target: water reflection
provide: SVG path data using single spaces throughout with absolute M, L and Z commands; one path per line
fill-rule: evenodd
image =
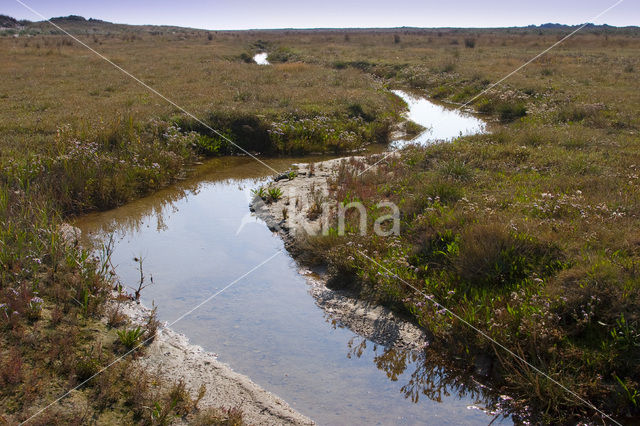
M 374 354 L 373 362 L 378 369 L 384 372 L 387 378 L 394 382 L 401 381 L 400 392 L 413 403 L 417 404 L 422 396 L 438 403 L 442 403 L 451 397 L 473 401 L 473 405 L 469 405 L 466 409 L 478 409 L 494 417 L 492 423 L 511 423 L 508 404 L 509 398 L 492 393 L 489 389 L 477 381 L 472 375 L 462 371 L 451 365 L 445 366 L 441 354 L 428 349 L 424 350 L 415 350 L 403 349 L 375 344 L 364 338 L 358 336 L 351 339 L 348 343 L 347 359 L 362 357 L 370 346 Z
M 174 328 L 205 349 L 218 352 L 221 360 L 283 398 L 296 409 L 323 424 L 486 424 L 491 418 L 484 412 L 467 408 L 485 404 L 482 388 L 473 386 L 468 377 L 456 374 L 423 353 L 393 349 L 362 338 L 340 325 L 317 306 L 294 260 L 283 254 L 180 322 Z M 143 291 L 142 300 L 148 306 L 155 302 L 161 320 L 170 322 L 281 249 L 284 243 L 256 218 L 249 219 L 254 223 L 241 228 L 248 214 L 250 189 L 269 178 L 271 171 L 251 158 L 228 157 L 211 160 L 191 171 L 188 178 L 171 187 L 117 209 L 85 216 L 75 222 L 85 235 L 104 242 L 113 233 L 116 237 L 111 258 L 119 278 L 125 285 L 137 282 L 139 272 L 132 256 L 143 253 L 146 271 L 154 275 L 154 284 Z M 322 161 L 326 157 L 266 159 L 275 170 L 287 170 L 293 162 Z
M 270 63 L 267 59 L 268 55 L 266 52 L 263 52 L 256 54 L 253 58 L 255 62 L 259 65 L 270 65 Z
M 412 121 L 425 127 L 424 131 L 413 138 L 408 140 L 398 140 L 393 143 L 395 147 L 401 147 L 409 143 L 416 143 L 421 145 L 425 145 L 440 141 L 449 141 L 460 136 L 482 133 L 486 131 L 486 123 L 478 118 L 468 113 L 442 106 L 422 97 L 416 96 L 401 90 L 394 90 L 393 92 L 407 103 L 409 107 L 407 118 Z

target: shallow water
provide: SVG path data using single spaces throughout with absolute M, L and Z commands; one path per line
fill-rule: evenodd
M 308 291 L 308 285 L 289 255 L 283 252 L 174 325 L 174 329 L 186 334 L 192 342 L 219 354 L 219 359 L 286 400 L 291 406 L 322 424 L 487 424 L 493 417 L 476 408 L 483 406 L 484 396 L 424 358 L 423 354 L 395 351 L 373 343 L 336 324 L 317 306 Z M 250 158 L 232 157 L 211 160 L 194 170 L 189 179 L 153 195 L 110 211 L 88 215 L 75 222 L 84 234 L 102 242 L 114 235 L 112 260 L 120 280 L 127 286 L 136 286 L 139 274 L 134 257 L 143 257 L 145 274 L 153 276 L 154 284 L 143 291 L 142 300 L 148 306 L 155 302 L 161 320 L 171 322 L 284 248 L 281 239 L 269 231 L 263 222 L 248 212 L 250 190 L 267 181 L 272 172 Z M 265 160 L 276 170 L 286 170 L 293 162 L 319 161 L 323 158 Z M 508 419 L 499 419 L 503 424 L 512 422 Z
M 456 109 L 448 108 L 430 101 L 428 99 L 399 90 L 392 91 L 407 103 L 409 107 L 407 118 L 414 122 L 423 126 L 425 130 L 413 138 L 400 140 L 394 142 L 394 146 L 400 147 L 408 143 L 417 143 L 423 145 L 430 144 L 439 141 L 449 141 L 458 137 L 473 134 L 482 133 L 486 131 L 486 123 L 473 115 Z
M 256 63 L 260 65 L 270 65 L 270 62 L 267 60 L 268 54 L 269 53 L 263 52 L 261 53 L 255 54 L 253 58 Z

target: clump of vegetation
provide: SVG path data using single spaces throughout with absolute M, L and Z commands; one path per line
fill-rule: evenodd
M 266 199 L 268 195 L 267 190 L 263 187 L 262 186 L 258 188 L 251 190 L 252 194 L 264 200 Z
M 268 198 L 269 200 L 275 202 L 282 198 L 283 194 L 283 191 L 278 187 L 271 187 L 267 189 Z
M 134 349 L 137 345 L 141 338 L 144 333 L 140 326 L 133 328 L 129 329 L 119 330 L 117 332 L 119 343 L 125 347 L 128 350 Z
M 402 129 L 404 133 L 408 136 L 415 136 L 423 132 L 425 129 L 424 127 L 412 121 L 408 120 L 402 124 Z

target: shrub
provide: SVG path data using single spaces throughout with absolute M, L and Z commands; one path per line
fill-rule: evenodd
M 269 53 L 269 61 L 272 63 L 281 63 L 295 61 L 299 60 L 299 55 L 290 48 L 286 47 L 279 47 Z
M 556 247 L 543 244 L 524 234 L 516 233 L 507 230 L 504 226 L 496 224 L 477 224 L 469 227 L 462 234 L 459 253 L 453 261 L 456 274 L 468 285 L 473 287 L 486 286 L 501 288 L 509 288 L 526 278 L 535 270 L 544 275 L 560 266 L 560 252 Z
M 239 59 L 244 62 L 247 63 L 253 63 L 253 56 L 250 54 L 246 52 L 244 52 L 239 55 Z
M 465 38 L 464 43 L 465 43 L 465 47 L 470 48 L 474 48 L 476 43 L 476 39 L 474 38 Z
M 524 117 L 527 113 L 525 105 L 522 103 L 502 102 L 497 106 L 496 110 L 498 113 L 501 121 L 506 122 L 512 121 L 521 117 Z

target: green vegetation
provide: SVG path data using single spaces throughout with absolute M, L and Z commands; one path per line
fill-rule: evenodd
M 281 189 L 277 187 L 271 187 L 273 188 L 268 188 L 267 192 L 270 201 L 277 201 L 281 198 L 282 198 L 283 193 Z
M 393 241 L 349 235 L 320 238 L 309 247 L 336 273 L 332 285 L 351 288 L 407 314 L 437 337 L 433 345 L 470 363 L 479 352 L 495 354 L 491 383 L 539 409 L 545 420 L 569 422 L 576 416 L 593 414 L 553 384 L 491 347 L 487 341 L 416 294 L 392 275 L 398 275 L 587 399 L 617 415 L 638 415 L 639 369 L 638 243 L 639 91 L 637 86 L 638 30 L 590 27 L 474 101 L 471 105 L 503 122 L 493 133 L 421 149 L 411 148 L 359 178 L 345 168 L 333 188 L 339 201 L 359 199 L 373 206 L 378 199 L 392 199 L 402 208 L 402 235 Z M 116 206 L 173 182 L 199 157 L 236 154 L 238 149 L 143 88 L 45 23 L 13 22 L 0 39 L 0 211 L 0 420 L 21 421 L 113 361 L 125 347 L 135 347 L 141 336 L 153 336 L 153 321 L 135 333 L 109 305 L 111 285 L 108 266 L 94 261 L 88 253 L 64 242 L 58 224 L 71 215 Z M 318 31 L 212 32 L 166 27 L 130 27 L 74 17 L 56 20 L 89 44 L 249 151 L 272 155 L 312 152 L 348 152 L 371 143 L 387 143 L 405 105 L 386 90 L 390 87 L 412 87 L 447 101 L 463 103 L 557 40 L 563 29 Z M 39 424 L 67 423 L 80 417 L 99 423 L 163 423 L 187 415 L 195 423 L 241 424 L 238 410 L 197 410 L 197 401 L 186 393 L 183 384 L 163 383 L 141 371 L 128 356 L 36 419 Z M 246 59 L 259 50 L 268 50 L 273 66 L 257 66 Z M 362 257 L 361 251 L 380 262 L 381 268 Z M 283 196 L 260 189 L 261 198 Z
M 130 350 L 136 347 L 140 339 L 144 333 L 140 326 L 130 329 L 118 330 L 117 333 L 120 342 L 126 349 Z
M 583 34 L 518 74 L 506 85 L 496 87 L 472 103 L 503 123 L 490 134 L 472 136 L 424 148 L 408 148 L 358 178 L 357 174 L 376 159 L 353 162 L 332 183 L 332 194 L 340 203 L 359 199 L 372 209 L 379 200 L 391 200 L 401 208 L 402 234 L 394 239 L 376 237 L 371 229 L 366 237 L 359 236 L 357 215 L 347 216 L 348 235 L 340 238 L 335 231 L 307 242 L 314 258 L 329 265 L 332 277 L 330 284 L 384 304 L 413 319 L 436 337 L 430 348 L 446 352 L 462 366 L 473 365 L 476 358 L 490 354 L 494 359 L 489 381 L 500 392 L 524 397 L 544 423 L 571 422 L 594 413 L 555 384 L 495 346 L 465 323 L 473 325 L 586 399 L 618 417 L 639 415 L 640 370 L 635 360 L 640 359 L 640 293 L 637 208 L 640 204 L 636 170 L 640 161 L 639 116 L 640 101 L 637 79 L 625 73 L 629 63 L 637 64 L 634 53 L 640 44 L 637 34 L 621 33 L 608 39 L 598 34 Z M 453 60 L 456 66 L 447 71 L 428 63 L 422 72 L 411 64 L 389 77 L 394 81 L 434 90 L 438 97 L 462 103 L 524 61 L 533 38 L 546 38 L 523 31 L 523 35 L 487 38 L 480 34 L 475 48 L 451 52 L 445 47 L 411 45 L 411 33 L 402 37 L 401 59 L 434 57 L 433 61 Z M 382 61 L 369 70 L 380 75 L 391 67 Z M 465 321 L 458 320 L 433 302 L 440 303 Z M 538 71 L 553 63 L 553 74 Z M 384 57 L 384 48 L 377 46 L 379 57 Z M 345 47 L 347 61 L 353 52 Z M 351 45 L 359 40 L 351 35 Z
M 83 419 L 101 424 L 158 424 L 160 417 L 166 420 L 181 417 L 197 419 L 209 412 L 197 410 L 196 403 L 184 390 L 184 385 L 165 382 L 135 365 L 134 357 L 142 353 L 145 347 L 137 348 L 133 356 L 126 357 L 106 369 L 125 350 L 134 349 L 141 338 L 153 339 L 158 322 L 152 314 L 144 327 L 127 328 L 126 320 L 119 312 L 117 303 L 106 304 L 111 297 L 110 269 L 107 264 L 93 260 L 89 252 L 82 250 L 63 237 L 58 216 L 48 200 L 39 200 L 31 192 L 9 189 L 4 183 L 0 190 L 0 278 L 0 420 L 12 423 L 25 420 L 73 387 L 87 381 L 85 385 L 32 420 L 31 424 L 68 424 Z M 216 411 L 215 415 L 220 424 L 242 424 L 239 412 Z M 104 316 L 109 318 L 108 325 L 99 320 Z

